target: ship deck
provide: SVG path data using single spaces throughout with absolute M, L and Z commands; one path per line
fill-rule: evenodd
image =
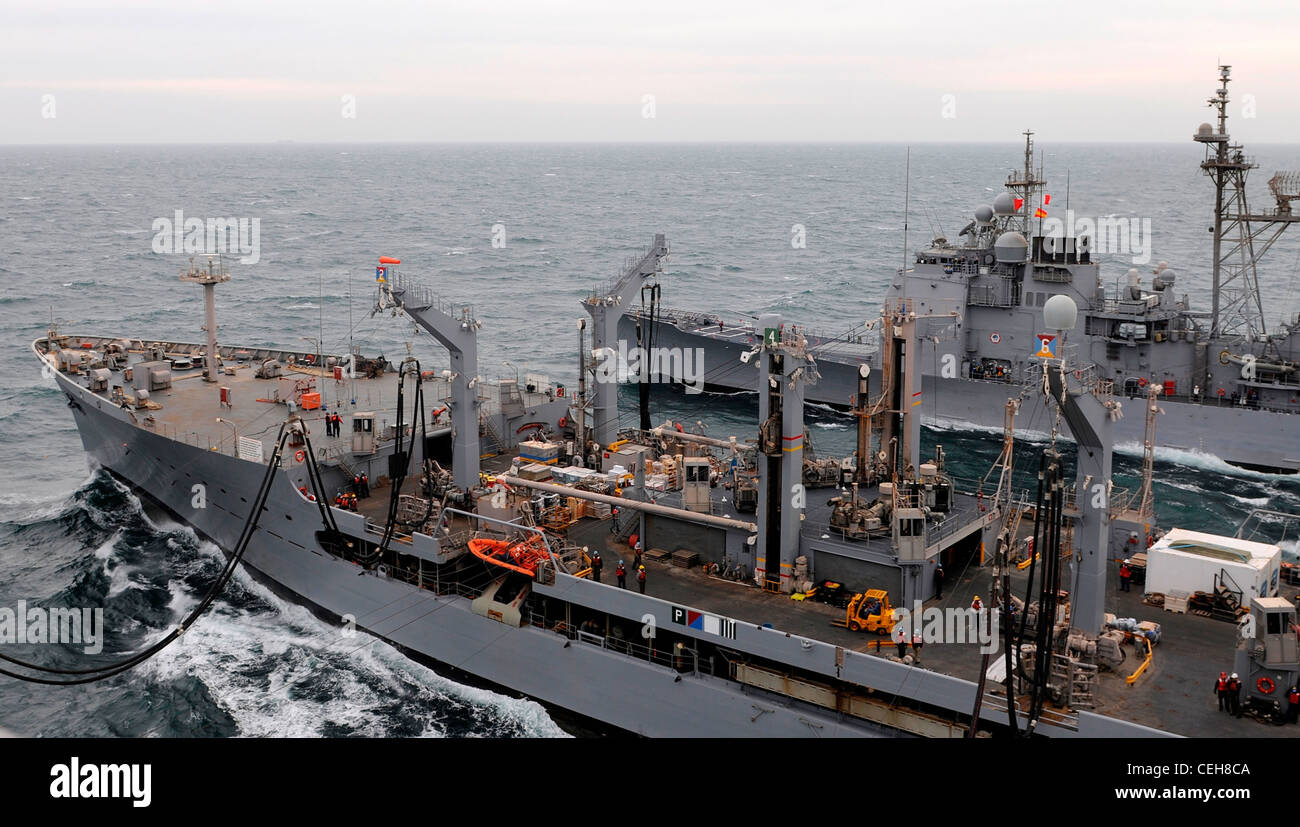
M 1110 566 L 1107 610 L 1119 616 L 1155 621 L 1162 626 L 1162 641 L 1155 646 L 1152 663 L 1131 688 L 1123 680 L 1142 663 L 1132 646 L 1124 646 L 1127 657 L 1119 671 L 1101 671 L 1094 712 L 1186 736 L 1201 737 L 1290 737 L 1294 729 L 1262 723 L 1249 717 L 1236 719 L 1218 710 L 1213 688 L 1219 671 L 1231 671 L 1237 630 L 1232 624 L 1194 615 L 1173 613 L 1145 605 L 1140 589 L 1125 594 L 1118 590 L 1117 565 Z M 766 592 L 749 583 L 730 581 L 704 574 L 700 568 L 683 568 L 647 559 L 647 594 L 670 602 L 773 628 L 857 651 L 887 657 L 895 656 L 895 647 L 890 638 L 834 626 L 831 621 L 844 616 L 844 610 L 811 600 L 795 601 L 786 596 Z M 977 680 L 982 661 L 978 645 L 930 643 L 924 646 L 919 667 L 973 681 Z M 958 577 L 950 578 L 942 599 L 926 601 L 925 608 L 968 608 L 976 594 L 987 595 L 989 570 L 973 564 Z M 630 564 L 632 554 L 625 544 L 608 543 L 605 583 L 615 583 L 611 573 L 619 558 Z M 1012 591 L 1023 596 L 1026 574 L 1018 571 L 1012 575 Z M 1297 588 L 1284 585 L 1283 595 L 1295 601 Z M 989 693 L 1001 688 L 989 681 Z M 628 588 L 637 588 L 633 578 L 629 576 Z
M 167 359 L 192 359 L 194 368 L 171 370 L 171 387 L 150 391 L 148 408 L 129 408 L 136 423 L 163 436 L 193 446 L 234 455 L 239 437 L 263 441 L 264 457 L 269 456 L 269 444 L 290 411 L 287 401 L 294 400 L 294 411 L 305 424 L 318 458 L 339 458 L 351 453 L 352 435 L 348 415 L 373 411 L 376 447 L 386 444 L 385 433 L 397 421 L 398 371 L 392 368 L 375 377 L 358 376 L 335 379 L 332 371 L 305 363 L 317 355 L 303 352 L 235 345 L 219 347 L 224 368 L 234 368 L 232 373 L 221 372 L 217 382 L 206 382 L 201 362 L 202 344 L 148 341 L 148 345 L 161 345 Z M 428 412 L 445 406 L 450 395 L 449 382 L 439 376 L 425 377 L 424 400 Z M 123 339 L 118 337 L 66 335 L 67 349 L 96 350 Z M 113 370 L 107 389 L 93 393 L 113 405 L 112 388 L 121 385 L 130 404 L 137 394 L 122 370 Z M 267 358 L 281 361 L 281 376 L 271 378 L 257 378 L 257 366 Z M 326 436 L 325 415 L 336 413 L 344 415 L 343 432 L 337 437 Z M 480 397 L 481 413 L 490 415 L 501 410 L 497 399 L 482 394 L 497 385 L 486 382 Z M 524 406 L 535 406 L 550 399 L 549 393 L 520 391 Z M 411 420 L 415 381 L 406 379 L 405 418 Z M 310 410 L 297 403 L 304 393 L 320 393 L 320 406 Z M 145 359 L 142 349 L 128 350 L 129 365 L 133 367 Z M 431 435 L 451 428 L 430 418 L 427 426 Z M 84 373 L 68 375 L 80 378 L 85 388 Z
M 280 424 L 288 414 L 288 405 L 275 399 L 277 390 L 281 399 L 290 398 L 297 383 L 321 394 L 321 407 L 316 409 L 297 408 L 296 413 L 306 425 L 314 449 L 332 454 L 351 449 L 351 436 L 347 420 L 339 437 L 326 436 L 325 415 L 336 413 L 346 415 L 364 411 L 376 413 L 376 437 L 381 436 L 385 425 L 396 421 L 397 388 L 396 373 L 369 379 L 339 380 L 293 371 L 278 379 L 257 379 L 250 368 L 237 370 L 234 376 L 222 375 L 220 383 L 206 383 L 198 372 L 173 378 L 173 388 L 154 392 L 150 399 L 161 404 L 163 409 L 149 412 L 157 423 L 156 429 L 178 440 L 224 452 L 233 452 L 233 436 L 272 441 Z M 221 403 L 221 387 L 229 389 L 230 405 Z

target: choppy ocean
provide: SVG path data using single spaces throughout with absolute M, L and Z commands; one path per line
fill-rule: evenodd
M 61 395 L 43 377 L 28 348 L 53 318 L 67 330 L 199 341 L 202 310 L 200 291 L 176 279 L 186 257 L 153 252 L 156 218 L 258 218 L 260 259 L 255 265 L 229 260 L 233 281 L 217 289 L 221 342 L 303 347 L 322 336 L 330 350 L 344 350 L 349 339 L 397 360 L 410 349 L 425 362 L 446 363 L 433 340 L 403 320 L 371 314 L 376 256 L 394 256 L 446 298 L 476 305 L 483 375 L 528 370 L 576 383 L 578 301 L 662 231 L 673 248 L 664 279 L 664 304 L 742 317 L 773 308 L 809 327 L 844 331 L 875 316 L 889 273 L 903 261 L 904 146 L 882 145 L 277 145 L 255 146 L 0 147 L 0 544 L 0 608 L 19 603 L 106 607 L 107 651 L 131 652 L 159 638 L 203 593 L 220 568 L 220 552 L 87 463 Z M 564 734 L 542 706 L 448 680 L 372 639 L 358 637 L 341 646 L 334 629 L 240 573 L 206 617 L 161 656 L 132 672 L 91 687 L 43 688 L 0 678 L 0 728 L 41 736 L 429 735 L 530 736 Z M 1168 260 L 1194 302 L 1207 307 L 1212 189 L 1198 168 L 1200 148 L 1187 144 L 1041 146 L 1054 204 L 1081 215 L 1150 218 L 1153 261 Z M 1300 479 L 1234 469 L 1211 456 L 1158 453 L 1156 498 L 1159 523 L 1228 534 L 1255 507 L 1300 513 Z M 1021 160 L 1021 145 L 922 145 L 911 148 L 910 246 L 958 232 Z M 755 404 L 745 395 L 689 397 L 658 390 L 653 414 L 701 422 L 713 435 L 752 434 Z M 1300 235 L 1280 241 L 1260 274 L 1271 322 L 1296 312 Z M 942 442 L 956 474 L 981 477 L 1000 450 L 996 433 L 926 430 L 927 443 Z M 839 456 L 852 450 L 853 422 L 829 410 L 814 410 L 809 418 L 815 449 Z M 1253 198 L 1262 200 L 1271 169 L 1300 168 L 1300 145 L 1257 145 Z M 1128 444 L 1116 460 L 1117 485 L 1136 485 L 1141 447 Z M 1102 261 L 1105 279 L 1119 279 L 1131 263 L 1116 255 Z M 807 247 L 791 246 L 795 224 L 802 225 Z M 76 665 L 75 651 L 57 652 L 59 663 Z

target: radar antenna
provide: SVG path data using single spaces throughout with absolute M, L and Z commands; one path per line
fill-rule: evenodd
M 1006 182 L 1006 188 L 1014 192 L 1023 201 L 1018 211 L 1021 217 L 1021 231 L 1027 239 L 1031 236 L 1030 225 L 1031 217 L 1038 202 L 1037 195 L 1040 189 L 1046 185 L 1041 164 L 1036 171 L 1033 166 L 1033 146 L 1032 137 L 1034 133 L 1029 129 L 1023 133 L 1025 137 L 1024 171 L 1014 171 L 1010 173 Z
M 1200 166 L 1215 184 L 1215 209 L 1213 235 L 1212 304 L 1210 336 L 1239 335 L 1251 340 L 1267 337 L 1257 273 L 1257 263 L 1290 224 L 1300 222 L 1300 216 L 1292 214 L 1290 201 L 1300 199 L 1300 174 L 1278 172 L 1268 183 L 1277 203 L 1277 210 L 1252 213 L 1248 207 L 1246 185 L 1247 173 L 1258 166 L 1252 157 L 1244 155 L 1242 145 L 1231 143 L 1227 128 L 1228 84 L 1231 78 L 1229 65 L 1220 65 L 1220 86 L 1207 104 L 1217 112 L 1217 130 L 1209 123 L 1200 126 L 1192 139 L 1206 145 L 1206 157 Z

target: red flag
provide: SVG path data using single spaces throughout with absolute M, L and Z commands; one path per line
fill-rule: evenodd
M 1043 203 L 1045 206 L 1050 204 L 1051 195 L 1049 194 L 1045 194 Z
M 1020 198 L 1014 198 L 1014 211 L 1018 212 L 1022 207 L 1024 203 L 1024 199 Z

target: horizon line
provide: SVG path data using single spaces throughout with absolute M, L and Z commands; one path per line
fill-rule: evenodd
M 950 140 L 927 139 L 910 141 L 857 139 L 831 140 L 803 139 L 773 140 L 710 139 L 694 140 L 574 140 L 558 139 L 512 140 L 507 139 L 385 140 L 260 139 L 251 140 L 203 141 L 199 140 L 155 141 L 53 141 L 42 143 L 0 141 L 1 148 L 212 146 L 279 146 L 288 145 L 311 146 L 495 146 L 706 146 L 711 145 L 888 146 L 937 145 L 983 145 L 1022 144 L 1017 139 L 997 140 L 990 139 Z M 1074 146 L 1101 145 L 1150 145 L 1189 146 L 1194 143 L 1190 138 L 1185 141 L 1154 139 L 1045 141 L 1051 145 Z M 1251 146 L 1300 146 L 1300 141 L 1253 140 Z

